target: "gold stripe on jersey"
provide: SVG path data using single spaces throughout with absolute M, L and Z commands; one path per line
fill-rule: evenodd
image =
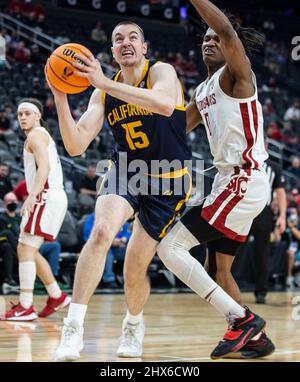
M 167 173 L 161 174 L 146 174 L 146 175 L 157 178 L 165 178 L 174 179 L 179 178 L 185 175 L 185 174 L 189 174 L 188 169 L 186 166 L 185 168 L 178 170 Z
M 184 199 L 180 200 L 175 208 L 173 217 L 171 219 L 165 226 L 162 230 L 159 236 L 159 238 L 163 238 L 166 234 L 166 232 L 169 227 L 174 221 L 183 204 L 188 200 L 191 194 L 192 188 L 192 178 L 189 172 L 186 167 L 186 174 L 188 175 L 189 179 L 189 189 Z M 184 168 L 183 170 L 185 170 Z
M 186 111 L 185 102 L 184 91 L 183 86 L 180 80 L 180 84 L 182 93 L 182 104 L 180 106 L 176 106 L 175 109 L 181 111 Z
M 103 105 L 104 106 L 105 106 L 106 92 L 102 90 L 101 95 L 101 102 Z

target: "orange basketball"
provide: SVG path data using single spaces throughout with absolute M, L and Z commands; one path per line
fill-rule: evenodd
M 77 60 L 73 57 L 77 54 L 84 55 L 80 49 L 89 53 L 91 53 L 87 48 L 82 45 L 75 43 L 68 43 L 63 45 L 62 45 L 52 52 L 47 64 L 46 69 L 48 78 L 51 84 L 57 89 L 63 92 L 68 94 L 72 94 L 79 93 L 84 91 L 90 86 L 90 82 L 85 78 L 80 77 L 74 74 L 76 68 L 72 66 L 72 62 L 82 62 L 77 59 Z

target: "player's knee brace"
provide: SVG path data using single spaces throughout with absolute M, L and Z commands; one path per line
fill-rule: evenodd
M 189 252 L 190 249 L 195 246 L 200 244 L 198 241 L 180 221 L 167 235 L 161 242 L 157 248 L 157 252 L 164 265 L 178 277 L 182 281 L 192 289 L 199 295 L 204 298 L 218 285 L 208 276 L 203 267 Z

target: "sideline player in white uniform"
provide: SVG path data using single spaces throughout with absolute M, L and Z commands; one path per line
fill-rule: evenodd
M 45 124 L 42 119 L 43 109 L 42 104 L 36 99 L 28 98 L 21 101 L 18 107 L 18 120 L 21 128 L 26 136 L 24 147 L 24 162 L 26 186 L 29 194 L 22 207 L 21 212 L 22 217 L 18 248 L 20 291 L 20 296 L 18 304 L 12 306 L 11 310 L 4 313 L 3 320 L 24 321 L 31 321 L 38 317 L 33 305 L 33 292 L 36 273 L 44 284 L 49 295 L 46 305 L 43 310 L 39 313 L 39 317 L 46 317 L 69 304 L 71 299 L 68 295 L 61 291 L 53 275 L 49 264 L 38 252 L 45 239 L 51 241 L 55 239 L 61 227 L 67 208 L 67 198 L 63 186 L 63 175 L 61 165 L 54 142 L 50 135 L 45 128 Z
M 269 184 L 263 165 L 268 156 L 264 146 L 262 109 L 257 97 L 256 79 L 247 55 L 256 44 L 262 44 L 262 37 L 252 29 L 243 29 L 231 16 L 232 22 L 220 10 L 207 0 L 190 0 L 209 27 L 204 37 L 202 47 L 203 60 L 207 67 L 208 78 L 198 86 L 190 103 L 187 108 L 187 130 L 191 131 L 202 122 L 205 126 L 215 166 L 218 170 L 213 183 L 211 192 L 202 205 L 191 209 L 172 229 L 158 247 L 158 254 L 167 267 L 195 291 L 203 297 L 203 288 L 200 283 L 201 265 L 187 253 L 191 248 L 205 242 L 216 253 L 214 270 L 212 263 L 207 261 L 209 273 L 226 292 L 238 302 L 240 302 L 240 291 L 231 274 L 231 268 L 236 252 L 246 239 L 254 219 L 264 208 L 268 200 Z M 230 357 L 253 358 L 271 354 L 274 350 L 274 345 L 262 331 L 237 352 L 236 343 L 240 341 L 239 326 L 234 318 L 228 317 L 230 326 L 223 339 L 212 353 L 212 358 Z

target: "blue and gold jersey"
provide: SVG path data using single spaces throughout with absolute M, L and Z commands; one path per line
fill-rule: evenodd
M 103 97 L 103 101 L 105 105 L 105 113 L 107 120 L 117 144 L 117 157 L 119 152 L 127 152 L 128 163 L 135 159 L 143 160 L 150 165 L 150 160 L 165 160 L 172 161 L 176 159 L 182 162 L 191 158 L 191 153 L 186 141 L 186 116 L 184 102 L 174 110 L 172 116 L 168 117 L 153 113 L 143 108 L 138 107 L 104 93 Z M 150 76 L 150 71 L 155 62 L 147 60 L 140 80 L 136 83 L 136 87 L 151 89 Z M 114 81 L 118 81 L 121 71 L 119 71 L 113 78 Z

